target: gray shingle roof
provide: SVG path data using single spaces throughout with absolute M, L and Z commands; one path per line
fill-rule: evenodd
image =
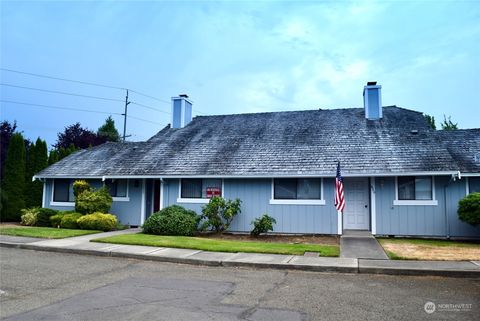
M 195 117 L 186 128 L 174 129 L 166 127 L 146 142 L 134 143 L 109 143 L 75 153 L 40 172 L 38 177 L 53 176 L 154 175 L 160 176 L 191 175 L 255 176 L 260 175 L 334 175 L 337 160 L 341 161 L 343 175 L 451 171 L 472 169 L 479 170 L 461 157 L 462 150 L 447 150 L 443 136 L 448 133 L 436 134 L 425 121 L 422 113 L 393 106 L 383 108 L 383 119 L 376 121 L 365 120 L 363 108 L 337 109 L 210 116 Z M 477 145 L 478 151 L 479 131 L 457 131 L 458 140 L 465 132 Z M 413 135 L 412 130 L 418 131 Z
M 463 130 L 446 131 L 442 130 L 436 132 L 440 140 L 456 162 L 461 172 L 468 173 L 480 173 L 480 129 L 461 129 Z

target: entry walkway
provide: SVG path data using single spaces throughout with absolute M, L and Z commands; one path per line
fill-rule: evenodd
M 340 257 L 345 258 L 368 259 L 373 259 L 388 260 L 388 257 L 376 239 L 372 235 L 369 231 L 351 230 L 345 230 L 340 240 Z

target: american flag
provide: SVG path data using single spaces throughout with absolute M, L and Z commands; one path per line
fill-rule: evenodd
M 336 208 L 338 212 L 343 212 L 345 205 L 344 192 L 343 179 L 341 175 L 340 166 L 340 162 L 338 162 L 337 167 L 336 179 L 335 190 L 335 201 L 334 203 Z

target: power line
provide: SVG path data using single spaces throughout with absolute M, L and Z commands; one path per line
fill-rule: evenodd
M 15 104 L 20 105 L 32 106 L 37 107 L 53 109 L 66 110 L 94 113 L 101 114 L 116 115 L 123 116 L 123 114 L 122 113 L 110 112 L 99 111 L 87 109 L 73 107 L 57 106 L 30 103 L 7 100 L 5 100 L 1 99 L 0 102 Z M 155 122 L 141 118 L 129 115 L 128 117 L 134 119 L 138 120 L 155 124 L 162 125 L 161 123 Z
M 57 91 L 38 88 L 21 86 L 17 85 L 10 84 L 4 83 L 0 83 L 1 86 L 5 86 L 24 89 L 37 91 L 51 93 L 66 95 L 73 96 L 88 98 L 103 100 L 121 102 L 123 102 L 123 100 L 112 98 L 103 97 L 86 95 L 73 93 L 69 92 Z
M 122 115 L 121 113 L 109 112 L 98 111 L 80 108 L 71 107 L 57 106 L 38 104 L 21 102 L 1 99 L 0 102 L 15 104 L 22 105 L 33 106 L 46 108 L 55 109 L 66 110 L 70 110 L 77 111 L 94 113 L 101 114 L 118 115 Z
M 142 104 L 134 102 L 131 102 L 132 104 L 143 107 L 149 109 L 160 112 L 167 114 L 170 114 L 170 112 L 165 111 L 158 109 L 157 108 Z
M 129 90 L 132 92 L 145 97 L 150 98 L 154 100 L 155 100 L 168 104 L 172 103 L 170 102 L 169 101 L 157 98 L 150 95 L 145 94 L 134 90 Z
M 15 73 L 27 75 L 44 78 L 63 81 L 69 82 L 78 83 L 86 85 L 96 86 L 100 87 L 109 88 L 113 89 L 126 90 L 126 88 L 119 87 L 90 82 L 75 80 L 64 78 L 56 77 L 45 75 L 27 72 L 10 69 L 4 68 L 0 68 L 0 70 Z

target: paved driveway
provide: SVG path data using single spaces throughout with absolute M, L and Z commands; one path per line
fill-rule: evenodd
M 14 249 L 0 248 L 1 269 L 0 282 L 1 317 L 7 320 L 338 320 L 475 320 L 480 314 L 480 280 L 428 277 L 334 274 L 294 271 L 260 270 L 220 267 L 193 266 L 105 257 L 98 257 Z M 436 309 L 435 313 L 427 314 L 424 309 L 426 302 L 434 302 Z M 449 305 L 456 305 L 458 311 L 451 310 Z

